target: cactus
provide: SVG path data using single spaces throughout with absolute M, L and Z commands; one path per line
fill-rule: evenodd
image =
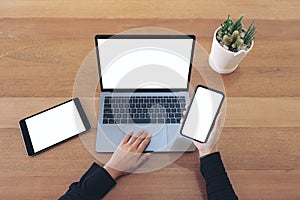
M 244 44 L 244 40 L 242 38 L 241 40 L 240 34 L 238 30 L 235 30 L 232 34 L 231 36 L 227 35 L 224 35 L 222 39 L 222 40 L 225 45 L 234 49 L 236 49 L 240 47 Z
M 244 17 L 244 15 L 241 15 L 237 21 L 235 22 L 234 23 L 228 14 L 228 18 L 221 25 L 221 27 L 217 33 L 217 39 L 220 43 L 220 44 L 224 46 L 231 51 L 237 52 L 241 49 L 249 48 L 256 32 L 256 29 L 253 20 L 247 31 L 244 28 L 243 23 L 242 25 L 242 20 Z

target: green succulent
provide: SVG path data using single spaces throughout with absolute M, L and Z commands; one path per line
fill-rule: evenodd
M 229 14 L 228 17 L 223 23 L 217 33 L 217 38 L 221 45 L 225 46 L 227 48 L 232 51 L 236 52 L 240 50 L 241 49 L 249 48 L 256 32 L 256 28 L 253 21 L 252 22 L 247 30 L 245 30 L 242 21 L 244 17 L 244 15 L 240 15 L 239 19 L 235 22 L 230 18 Z

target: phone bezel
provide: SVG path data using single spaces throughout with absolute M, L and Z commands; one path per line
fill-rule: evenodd
M 193 93 L 193 97 L 192 97 L 189 109 L 187 111 L 185 116 L 180 130 L 180 134 L 183 136 L 193 140 L 201 143 L 205 143 L 207 142 L 213 128 L 217 117 L 223 103 L 225 96 L 222 92 L 212 88 L 210 88 L 206 86 L 201 85 L 197 85 Z M 218 93 L 222 95 L 222 98 L 217 110 L 217 111 L 214 117 L 213 121 L 211 125 L 208 133 L 204 142 L 202 141 L 200 141 L 194 138 L 192 138 L 188 136 L 183 134 L 183 131 L 186 119 L 187 119 L 192 103 L 193 105 L 194 99 L 195 97 L 199 87 Z
M 25 118 L 19 121 L 19 124 L 24 141 L 26 149 L 28 156 L 32 156 L 44 151 L 63 142 L 72 138 L 89 130 L 90 130 L 91 127 L 87 117 L 84 111 L 79 99 L 78 98 L 74 98 L 64 102 L 52 107 Z M 49 147 L 46 148 L 39 151 L 35 152 L 34 151 L 30 136 L 27 126 L 26 122 L 25 120 L 30 118 L 48 111 L 55 108 L 63 105 L 70 102 L 70 101 L 74 101 L 74 103 L 78 111 L 85 128 L 85 131 L 82 132 L 68 138 L 67 138 L 64 140 L 49 146 Z

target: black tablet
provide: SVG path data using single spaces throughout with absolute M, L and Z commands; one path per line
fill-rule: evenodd
M 211 88 L 205 87 L 207 86 L 198 85 L 195 90 L 192 100 L 186 115 L 182 126 L 180 131 L 182 135 L 189 138 L 202 143 L 206 143 L 213 128 L 215 121 L 224 99 L 224 94 L 221 92 Z
M 19 121 L 20 127 L 25 144 L 28 155 L 32 156 L 61 142 L 73 137 L 90 129 L 90 125 L 78 98 L 75 98 L 33 115 Z

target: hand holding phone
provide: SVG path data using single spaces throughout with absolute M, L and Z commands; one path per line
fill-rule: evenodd
M 219 127 L 221 126 L 222 113 L 220 112 L 217 117 L 213 128 L 211 132 L 207 142 L 206 143 L 202 143 L 195 141 L 194 140 L 194 145 L 195 145 L 199 152 L 200 157 L 202 157 L 204 156 L 218 151 L 217 144 L 218 139 L 221 133 L 221 131 Z
M 182 126 L 181 131 L 182 135 L 192 139 L 201 143 L 207 143 L 215 123 L 217 115 L 221 107 L 222 103 L 224 99 L 224 94 L 221 92 L 204 86 L 198 85 L 195 90 L 193 97 Z

